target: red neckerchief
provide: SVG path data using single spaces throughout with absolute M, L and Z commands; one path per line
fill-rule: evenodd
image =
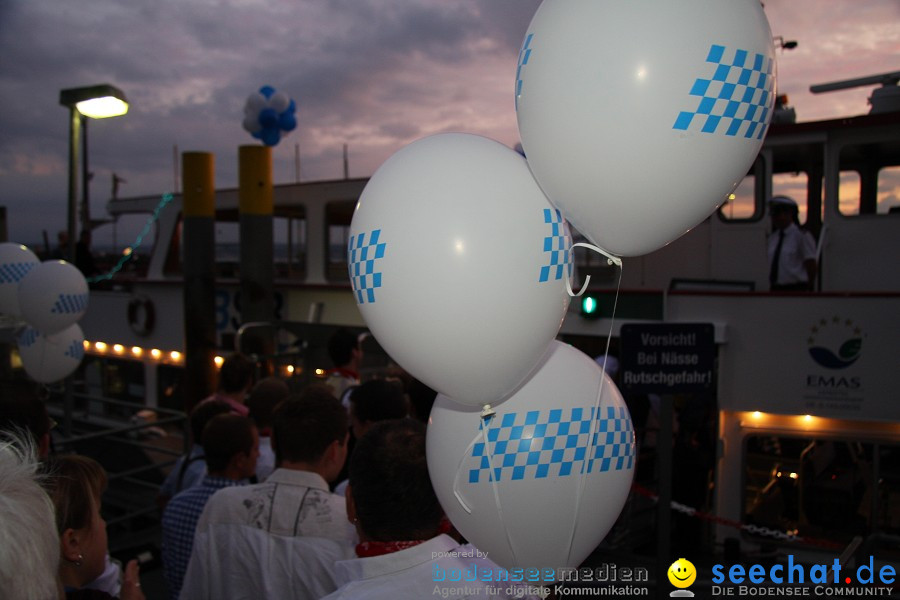
M 372 557 L 389 554 L 421 544 L 427 540 L 413 540 L 409 541 L 392 541 L 388 542 L 374 541 L 362 542 L 356 546 L 356 555 L 360 558 Z
M 326 370 L 326 375 L 339 374 L 343 377 L 353 379 L 359 381 L 359 374 L 352 370 L 339 367 L 334 368 Z

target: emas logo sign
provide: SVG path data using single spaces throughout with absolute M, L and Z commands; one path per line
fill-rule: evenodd
M 812 358 L 819 366 L 833 370 L 844 369 L 854 364 L 861 355 L 863 338 L 863 331 L 852 320 L 835 316 L 830 319 L 822 318 L 811 326 L 808 339 L 809 353 Z

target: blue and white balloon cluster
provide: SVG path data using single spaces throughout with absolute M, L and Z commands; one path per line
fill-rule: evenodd
M 0 248 L 0 312 L 16 324 L 16 340 L 23 366 L 27 374 L 40 383 L 50 383 L 65 378 L 77 368 L 84 355 L 84 335 L 77 322 L 87 311 L 89 293 L 85 278 L 79 270 L 69 263 L 61 260 L 40 261 L 36 255 L 24 245 L 13 243 L 1 243 Z
M 704 220 L 737 186 L 757 156 L 770 119 L 775 89 L 772 34 L 758 0 L 702 0 L 613 2 L 544 0 L 525 34 L 516 71 L 515 102 L 522 153 L 480 136 L 445 132 L 412 142 L 385 161 L 368 181 L 354 212 L 349 234 L 350 280 L 361 315 L 384 350 L 410 374 L 440 393 L 430 414 L 426 455 L 434 489 L 455 528 L 504 567 L 578 566 L 602 540 L 625 505 L 635 464 L 635 431 L 622 396 L 597 363 L 579 351 L 556 340 L 569 306 L 572 240 L 567 221 L 619 267 L 623 256 L 639 256 L 657 250 Z
M 266 85 L 250 95 L 245 105 L 244 112 L 243 127 L 255 138 L 261 140 L 266 146 L 273 146 L 277 145 L 282 136 L 296 128 L 296 103 L 284 92 L 276 91 L 273 87 Z

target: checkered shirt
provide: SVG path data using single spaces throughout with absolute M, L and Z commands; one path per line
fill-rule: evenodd
M 164 570 L 164 575 L 168 585 L 170 599 L 178 600 L 184 576 L 190 559 L 197 523 L 210 497 L 220 489 L 237 485 L 244 485 L 245 481 L 237 481 L 226 478 L 206 475 L 200 485 L 185 490 L 178 494 L 167 504 L 162 517 L 162 555 Z

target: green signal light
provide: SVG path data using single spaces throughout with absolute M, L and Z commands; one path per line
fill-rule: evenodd
M 584 296 L 582 299 L 582 315 L 586 317 L 595 317 L 599 316 L 599 306 L 596 297 L 592 296 Z

